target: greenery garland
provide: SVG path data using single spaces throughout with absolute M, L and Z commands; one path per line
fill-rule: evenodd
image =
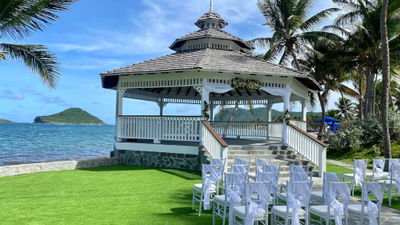
M 291 116 L 289 110 L 286 110 L 284 114 L 284 118 L 286 122 L 287 125 L 289 125 L 291 118 Z
M 239 89 L 245 89 L 247 88 L 249 90 L 257 90 L 261 88 L 262 86 L 262 82 L 255 80 L 245 80 L 241 78 L 236 78 L 232 80 L 232 82 L 231 86 L 234 90 Z
M 203 113 L 203 117 L 207 120 L 209 120 L 210 117 L 209 112 L 209 108 L 210 108 L 206 101 L 204 101 L 204 108 L 202 112 Z

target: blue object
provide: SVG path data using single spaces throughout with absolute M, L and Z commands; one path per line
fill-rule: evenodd
M 335 122 L 340 122 L 340 120 L 332 118 L 333 117 L 326 116 L 325 119 L 326 124 L 327 123 L 332 122 L 330 123 Z M 322 122 L 322 119 L 318 119 L 320 120 L 316 120 L 314 121 L 319 123 Z

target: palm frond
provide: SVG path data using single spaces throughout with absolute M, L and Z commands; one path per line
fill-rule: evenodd
M 7 36 L 12 38 L 23 37 L 29 34 L 34 31 L 42 30 L 45 26 L 49 24 L 59 17 L 56 14 L 56 13 L 67 9 L 69 5 L 78 0 L 2 0 L 0 7 L 0 34 Z
M 250 46 L 255 47 L 259 47 L 264 48 L 269 46 L 272 39 L 273 38 L 258 38 L 251 40 L 247 42 Z
M 306 31 L 313 27 L 315 25 L 321 22 L 321 20 L 326 18 L 332 14 L 333 13 L 340 11 L 342 9 L 336 8 L 330 8 L 320 12 L 303 22 L 299 27 L 301 30 Z
M 22 60 L 28 68 L 30 68 L 33 72 L 37 73 L 42 80 L 50 87 L 55 88 L 57 80 L 60 74 L 59 73 L 58 63 L 56 61 L 56 57 L 52 53 L 48 52 L 46 47 L 42 45 L 19 45 L 0 43 L 0 50 L 4 51 L 8 55 L 13 59 Z
M 343 36 L 348 37 L 352 35 L 352 33 L 346 29 L 340 26 L 336 25 L 327 25 L 329 26 L 324 26 L 322 29 L 322 31 L 332 31 L 336 33 L 341 34 Z
M 352 88 L 349 87 L 343 84 L 340 84 L 339 89 L 338 87 L 339 91 L 340 91 L 344 94 L 351 97 L 358 98 L 360 97 L 360 94 Z

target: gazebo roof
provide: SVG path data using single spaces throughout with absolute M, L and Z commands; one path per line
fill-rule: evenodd
M 176 53 L 165 56 L 129 66 L 107 72 L 102 74 L 104 76 L 130 75 L 129 74 L 137 75 L 149 73 L 168 72 L 197 69 L 198 70 L 221 72 L 242 73 L 262 76 L 263 75 L 277 76 L 294 77 L 312 90 L 319 90 L 319 87 L 315 80 L 303 73 L 270 63 L 260 58 L 253 57 L 248 54 L 237 51 L 229 51 L 208 48 L 204 49 Z
M 251 48 L 247 43 L 246 41 L 242 40 L 242 39 L 222 30 L 214 28 L 209 28 L 211 29 L 205 29 L 199 30 L 189 34 L 177 39 L 170 47 L 170 49 L 174 50 L 182 46 L 185 41 L 192 40 L 207 38 L 212 38 L 224 40 L 229 40 L 233 41 L 239 45 L 241 47 L 246 49 L 251 50 Z

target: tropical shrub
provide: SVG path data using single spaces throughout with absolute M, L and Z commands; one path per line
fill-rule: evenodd
M 362 143 L 360 140 L 362 133 L 362 131 L 360 127 L 346 127 L 339 129 L 339 131 L 335 133 L 329 133 L 326 138 L 329 144 L 329 150 L 332 151 L 340 151 L 352 149 L 360 149 L 360 147 Z

